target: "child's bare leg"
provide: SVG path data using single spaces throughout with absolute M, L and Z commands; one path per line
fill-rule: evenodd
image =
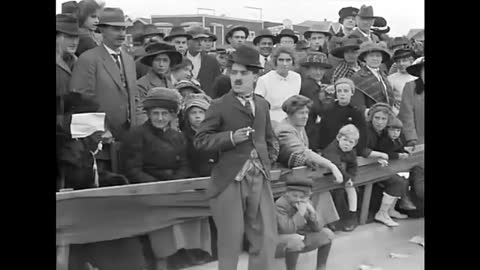
M 298 258 L 300 254 L 299 252 L 289 252 L 287 251 L 285 255 L 286 270 L 295 270 L 297 264 Z

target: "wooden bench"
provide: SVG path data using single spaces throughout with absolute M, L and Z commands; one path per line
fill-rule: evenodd
M 173 224 L 181 219 L 210 216 L 208 203 L 205 192 L 211 177 L 197 178 L 109 187 L 56 193 L 57 207 L 57 269 L 68 269 L 69 245 L 103 241 L 117 239 L 139 235 L 158 229 L 159 223 Z M 417 147 L 416 151 L 408 159 L 391 161 L 388 167 L 382 167 L 374 160 L 358 158 L 359 167 L 355 186 L 365 186 L 360 213 L 360 224 L 365 224 L 367 217 L 373 183 L 387 179 L 395 173 L 408 171 L 414 166 L 423 162 L 423 145 Z M 344 188 L 343 184 L 334 184 L 332 175 L 323 175 L 327 170 L 312 170 L 306 167 L 299 167 L 294 169 L 278 168 L 273 168 L 271 172 L 272 177 L 271 181 L 272 191 L 276 199 L 286 191 L 285 181 L 286 177 L 311 177 L 314 181 L 313 192 L 323 192 L 338 188 Z M 189 209 L 188 214 L 182 215 L 184 209 Z

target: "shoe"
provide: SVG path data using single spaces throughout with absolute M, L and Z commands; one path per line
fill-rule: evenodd
M 381 211 L 381 210 L 376 213 L 374 218 L 375 220 L 384 224 L 390 227 L 395 227 L 400 225 L 397 222 L 393 221 L 389 215 L 386 211 Z
M 354 230 L 358 225 L 356 212 L 349 212 L 349 216 L 348 217 L 344 222 L 344 226 L 342 230 L 342 231 L 346 232 L 350 232 Z
M 416 206 L 413 203 L 408 195 L 406 196 L 405 196 L 400 200 L 399 207 L 400 208 L 404 210 L 416 210 Z
M 408 215 L 402 214 L 394 209 L 395 208 L 391 208 L 388 213 L 388 214 L 391 218 L 402 219 L 407 219 L 408 217 Z

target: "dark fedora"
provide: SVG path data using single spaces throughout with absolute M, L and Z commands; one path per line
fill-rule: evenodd
M 242 31 L 246 34 L 245 35 L 247 39 L 249 35 L 249 31 L 247 27 L 240 25 L 236 25 L 238 26 L 234 26 L 230 29 L 228 31 L 226 34 L 225 38 L 225 42 L 228 44 L 230 44 L 231 43 L 227 40 L 232 36 L 235 31 Z
M 373 7 L 371 6 L 362 5 L 357 15 L 358 17 L 368 19 L 375 19 L 379 17 L 374 16 Z
M 101 14 L 99 20 L 98 26 L 122 26 L 127 27 L 133 25 L 130 23 L 125 21 L 125 18 L 123 10 L 119 8 L 114 8 L 106 7 Z
M 348 50 L 358 50 L 362 41 L 361 39 L 350 37 L 349 39 L 348 37 L 341 40 L 341 46 L 333 49 L 330 53 L 335 57 L 343 59 L 344 57 L 344 53 Z
M 170 59 L 170 67 L 180 64 L 182 61 L 182 56 L 180 52 L 176 51 L 176 47 L 166 42 L 155 42 L 150 44 L 145 47 L 146 54 L 140 58 L 140 62 L 147 66 L 151 66 L 154 58 L 160 54 L 167 54 Z
M 192 39 L 192 35 L 188 34 L 182 26 L 173 26 L 168 36 L 165 37 L 164 40 L 170 42 L 173 38 L 178 37 L 185 37 L 188 39 L 186 40 Z
M 188 29 L 187 33 L 191 35 L 192 37 L 192 39 L 207 38 L 209 37 L 206 33 L 205 29 L 203 27 L 194 25 L 196 26 L 192 26 Z
M 259 53 L 257 49 L 249 45 L 247 45 L 241 44 L 232 54 L 228 61 L 233 63 L 237 63 L 248 67 L 252 67 L 256 68 L 263 69 L 263 68 L 259 60 Z
M 328 58 L 326 54 L 321 52 L 308 52 L 306 57 L 301 60 L 300 65 L 307 68 L 312 66 L 316 67 L 320 67 L 326 69 L 331 69 L 333 66 L 329 63 Z
M 385 27 L 387 26 L 387 22 L 385 18 L 381 17 L 376 17 L 375 21 L 374 22 L 373 27 Z
M 332 33 L 330 31 L 330 23 L 326 23 L 322 22 L 322 23 L 315 24 L 310 27 L 310 29 L 305 32 L 304 32 L 303 36 L 304 34 L 305 39 L 309 39 L 310 38 L 312 33 L 321 33 L 328 37 L 332 37 Z
M 277 43 L 277 39 L 276 38 L 269 29 L 261 29 L 253 40 L 253 44 L 255 45 L 259 42 L 261 38 L 268 37 L 266 38 L 271 38 L 273 42 L 273 44 L 275 44 Z
M 61 9 L 61 13 L 65 14 L 66 13 L 76 14 L 76 13 L 78 10 L 79 6 L 77 2 L 75 1 L 69 1 L 62 3 Z
M 56 31 L 59 32 L 67 34 L 73 36 L 78 36 L 79 34 L 79 30 L 78 21 L 76 17 L 75 17 L 71 14 L 57 14 L 56 17 Z
M 149 24 L 145 26 L 143 33 L 138 36 L 140 37 L 138 38 L 143 39 L 147 37 L 154 36 L 158 35 L 162 37 L 162 40 L 165 36 L 165 34 L 159 30 L 156 26 L 152 24 Z
M 345 18 L 351 16 L 356 17 L 359 11 L 359 9 L 354 7 L 345 7 L 341 9 L 340 8 L 339 14 L 338 12 L 340 19 L 339 17 L 339 22 L 342 23 Z
M 420 77 L 421 72 L 422 68 L 424 68 L 425 59 L 422 55 L 422 57 L 417 58 L 412 65 L 406 68 L 406 71 L 410 74 L 417 77 Z
M 279 43 L 280 41 L 280 39 L 285 36 L 290 37 L 294 39 L 294 43 L 296 43 L 298 42 L 298 38 L 295 34 L 293 30 L 289 29 L 282 29 L 280 33 L 277 35 L 277 39 Z
M 392 57 L 393 61 L 396 61 L 400 59 L 405 58 L 411 57 L 415 58 L 416 55 L 415 54 L 413 50 L 409 49 L 400 48 L 402 49 L 396 49 Z

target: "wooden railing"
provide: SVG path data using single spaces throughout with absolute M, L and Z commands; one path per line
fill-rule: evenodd
M 209 216 L 210 212 L 205 191 L 210 181 L 209 177 L 197 178 L 109 187 L 56 193 L 57 209 L 56 241 L 57 245 L 57 269 L 68 269 L 69 244 L 78 244 L 118 239 L 143 234 L 166 227 L 191 218 L 197 218 Z M 373 183 L 387 179 L 395 173 L 408 171 L 414 166 L 423 162 L 424 149 L 421 144 L 408 159 L 389 161 L 389 166 L 381 167 L 376 160 L 358 158 L 359 166 L 355 186 L 365 186 L 360 213 L 360 224 L 365 224 L 367 217 Z M 334 183 L 332 175 L 324 175 L 326 170 L 312 170 L 306 167 L 299 167 L 294 169 L 276 168 L 271 169 L 271 186 L 275 199 L 284 193 L 286 188 L 285 179 L 289 177 L 300 178 L 308 177 L 314 180 L 313 192 L 323 192 L 338 188 L 343 188 L 343 185 Z

